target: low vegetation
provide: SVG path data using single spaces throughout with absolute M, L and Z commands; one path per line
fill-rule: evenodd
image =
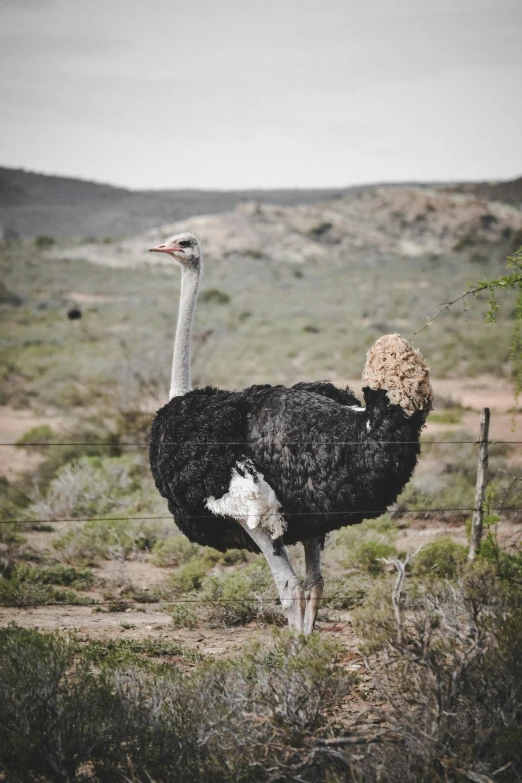
M 45 605 L 58 603 L 75 605 L 92 603 L 92 599 L 85 596 L 78 592 L 87 589 L 93 585 L 94 577 L 90 571 L 71 568 L 56 567 L 52 568 L 39 568 L 26 564 L 21 564 L 8 568 L 4 568 L 0 581 L 0 605 L 17 606 L 28 606 Z
M 482 560 L 460 568 L 454 584 L 440 578 L 404 580 L 399 573 L 394 590 L 389 582 L 379 582 L 355 615 L 356 626 L 365 641 L 366 652 L 375 667 L 375 685 L 388 707 L 389 725 L 399 744 L 374 750 L 373 762 L 376 768 L 386 766 L 386 781 L 490 780 L 493 773 L 498 780 L 515 781 L 522 772 L 522 672 L 519 652 L 522 639 L 522 594 L 519 583 L 503 579 L 490 561 Z M 442 561 L 448 561 L 446 545 L 441 551 Z
M 189 676 L 173 664 L 154 664 L 154 657 L 172 655 L 172 650 L 152 650 L 146 645 L 81 646 L 78 641 L 55 634 L 43 634 L 11 626 L 0 631 L 0 708 L 3 718 L 0 727 L 0 768 L 17 779 L 51 781 L 118 779 L 180 781 L 200 781 L 267 780 L 267 767 L 295 762 L 305 755 L 302 750 L 326 730 L 330 710 L 350 691 L 350 677 L 335 665 L 341 651 L 317 636 L 306 642 L 281 633 L 268 648 L 256 645 L 234 662 L 207 662 Z
M 409 578 L 398 560 L 399 575 L 375 579 L 363 606 L 354 612 L 356 627 L 363 640 L 372 678 L 372 703 L 385 714 L 384 723 L 369 736 L 365 722 L 346 728 L 343 718 L 343 700 L 357 684 L 355 675 L 342 669 L 342 650 L 320 635 L 298 640 L 286 631 L 277 633 L 267 645 L 255 645 L 232 661 L 203 661 L 187 672 L 184 664 L 197 661 L 189 650 L 169 641 L 117 641 L 81 643 L 77 638 L 22 629 L 14 625 L 0 629 L 0 767 L 8 779 L 34 781 L 83 781 L 126 778 L 132 780 L 265 782 L 279 780 L 397 782 L 483 780 L 515 781 L 522 772 L 522 669 L 519 652 L 522 641 L 522 595 L 520 584 L 500 575 L 494 563 L 485 559 L 458 567 L 451 582 L 436 575 L 420 576 L 418 567 Z
M 497 517 L 492 509 L 520 504 L 507 453 L 501 444 L 491 447 L 490 473 L 496 477 L 488 497 L 483 546 L 476 564 L 467 564 L 467 549 L 447 535 L 423 546 L 407 564 L 400 530 L 436 515 L 463 528 L 474 500 L 476 449 L 435 441 L 474 439 L 463 428 L 467 412 L 451 399 L 437 401 L 432 422 L 452 428 L 448 437 L 424 438 L 422 463 L 392 512 L 329 536 L 325 551 L 325 605 L 319 623 L 332 629 L 354 617 L 366 656 L 359 683 L 344 650 L 329 642 L 327 630 L 304 641 L 276 628 L 285 623 L 275 589 L 263 558 L 236 549 L 224 554 L 191 543 L 178 533 L 148 471 L 146 443 L 152 408 L 165 397 L 172 348 L 172 301 L 178 281 L 167 267 L 113 269 L 41 254 L 60 241 L 45 236 L 0 246 L 0 317 L 6 327 L 2 346 L 3 403 L 64 419 L 56 427 L 35 426 L 18 441 L 39 457 L 31 476 L 0 478 L 0 607 L 71 604 L 116 618 L 119 636 L 87 641 L 13 626 L 0 629 L 0 779 L 25 783 L 87 783 L 89 781 L 241 781 L 247 783 L 501 783 L 522 779 L 522 556 L 516 542 L 505 552 L 496 539 Z M 333 271 L 321 258 L 306 260 L 298 270 L 277 262 L 255 249 L 210 265 L 201 295 L 194 352 L 194 383 L 239 387 L 253 382 L 292 382 L 298 377 L 335 377 L 341 367 L 358 375 L 364 363 L 364 353 L 378 333 L 422 325 L 427 308 L 446 299 L 448 278 L 453 288 L 463 289 L 479 269 L 494 282 L 502 279 L 495 253 L 464 236 L 455 252 L 445 257 L 385 258 L 376 253 L 356 254 Z M 484 322 L 482 309 L 444 312 L 431 329 L 418 336 L 435 372 L 504 373 L 516 340 L 521 314 L 501 300 L 490 319 L 499 318 L 498 328 Z M 277 630 L 267 643 L 243 650 L 233 660 L 207 661 L 195 647 L 178 641 L 253 623 Z M 162 638 L 134 639 L 138 614 L 115 615 L 130 609 L 169 612 Z M 311 231 L 318 245 L 333 241 L 330 225 L 319 223 Z M 356 717 L 353 704 L 379 712 L 379 720 L 371 725 Z M 82 301 L 82 320 L 72 323 L 66 317 L 72 302 Z M 141 568 L 153 570 L 156 581 L 150 585 L 134 576 Z M 408 289 L 420 274 L 429 287 Z M 434 510 L 458 509 L 445 516 Z M 302 570 L 302 555 L 292 552 Z
M 299 377 L 359 376 L 368 346 L 383 332 L 400 331 L 403 335 L 419 329 L 438 302 L 448 301 L 447 280 L 452 280 L 451 291 L 464 291 L 470 279 L 476 279 L 478 264 L 457 252 L 438 259 L 385 256 L 369 250 L 354 253 L 334 266 L 324 258 L 306 260 L 299 268 L 270 258 L 230 255 L 207 265 L 196 318 L 193 381 L 199 385 L 214 384 L 237 389 L 255 382 L 290 383 Z M 144 399 L 165 397 L 172 351 L 173 307 L 179 282 L 177 271 L 167 266 L 112 268 L 59 256 L 59 240 L 44 265 L 34 259 L 34 242 L 0 243 L 0 275 L 5 295 L 0 296 L 0 319 L 4 327 L 1 353 L 4 404 L 60 413 L 71 409 L 85 416 L 95 408 L 112 410 L 121 403 L 125 411 L 142 409 Z M 429 330 L 419 333 L 415 340 L 438 376 L 459 370 L 469 376 L 485 372 L 505 375 L 510 357 L 510 332 L 517 318 L 509 301 L 499 300 L 498 329 L 484 322 L 480 306 L 443 312 Z M 498 254 L 491 252 L 480 263 L 481 276 L 500 280 Z M 66 317 L 71 307 L 81 303 L 82 319 L 74 323 Z M 406 297 L 403 292 L 419 276 L 426 287 L 414 287 Z M 486 303 L 489 288 L 477 296 Z
M 205 621 L 212 626 L 230 626 L 246 624 L 255 620 L 265 623 L 284 625 L 285 618 L 280 608 L 276 589 L 266 562 L 259 561 L 223 577 L 209 576 L 203 581 L 200 595 Z

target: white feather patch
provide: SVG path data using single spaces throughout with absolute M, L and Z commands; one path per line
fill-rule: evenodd
M 217 515 L 228 516 L 246 524 L 251 530 L 259 526 L 270 532 L 272 539 L 280 538 L 286 530 L 286 524 L 279 511 L 281 506 L 272 488 L 265 480 L 263 474 L 255 470 L 251 464 L 244 462 L 238 464 L 233 470 L 228 492 L 218 499 L 211 496 L 204 502 L 207 508 Z

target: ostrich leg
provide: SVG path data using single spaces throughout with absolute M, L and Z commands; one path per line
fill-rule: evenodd
M 265 557 L 270 568 L 279 593 L 282 607 L 287 617 L 290 628 L 300 633 L 303 632 L 303 621 L 305 606 L 304 592 L 300 581 L 292 567 L 285 548 L 282 539 L 272 539 L 268 531 L 258 528 L 250 529 L 245 522 L 240 522 L 241 525 L 258 546 Z
M 306 575 L 304 586 L 304 592 L 306 604 L 304 616 L 304 625 L 303 630 L 306 635 L 311 634 L 313 629 L 318 609 L 320 607 L 324 583 L 321 571 L 321 555 L 323 544 L 323 537 L 321 536 L 303 542 L 305 553 Z

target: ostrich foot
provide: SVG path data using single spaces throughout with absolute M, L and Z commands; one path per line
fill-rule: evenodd
M 287 583 L 281 591 L 281 605 L 287 617 L 289 628 L 299 633 L 303 633 L 303 624 L 305 609 L 305 594 L 300 582 L 291 587 Z
M 313 630 L 317 613 L 319 608 L 320 608 L 324 584 L 322 578 L 309 586 L 305 587 L 304 594 L 306 602 L 303 623 L 303 630 L 305 635 L 310 635 Z

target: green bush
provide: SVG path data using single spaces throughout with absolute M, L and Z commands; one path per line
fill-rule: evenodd
M 114 509 L 134 507 L 139 501 L 140 493 L 140 472 L 139 457 L 132 455 L 126 455 L 118 458 L 108 457 L 83 456 L 79 459 L 63 466 L 58 472 L 45 492 L 41 493 L 32 505 L 30 511 L 35 518 L 55 519 L 85 516 L 100 516 L 114 513 Z
M 230 549 L 223 553 L 216 550 L 209 551 L 210 547 L 205 547 L 204 550 L 207 557 L 214 561 L 226 566 L 236 565 L 248 562 L 249 558 L 249 554 L 248 551 L 240 549 Z
M 185 604 L 180 604 L 173 609 L 171 615 L 172 619 L 172 623 L 175 628 L 180 628 L 184 627 L 190 629 L 195 627 L 198 623 L 198 615 L 194 608 Z
M 227 293 L 220 290 L 216 288 L 210 288 L 202 291 L 199 297 L 200 301 L 207 303 L 226 304 L 230 303 L 230 297 Z
M 121 587 L 117 587 L 114 583 L 109 587 L 105 589 L 103 595 L 105 601 L 113 601 L 116 603 L 120 602 L 127 609 L 126 602 L 149 603 L 158 603 L 164 599 L 165 593 L 163 586 L 159 585 L 154 585 L 150 587 L 140 587 L 125 581 Z
M 190 649 L 175 641 L 157 638 L 146 638 L 144 639 L 114 639 L 90 640 L 79 647 L 78 652 L 84 658 L 98 665 L 104 662 L 109 662 L 114 665 L 147 663 L 157 661 L 161 659 L 181 658 L 192 663 L 203 660 L 203 656 L 196 650 Z
M 327 609 L 344 610 L 354 608 L 361 605 L 365 598 L 372 584 L 372 580 L 358 574 L 332 578 L 327 580 L 323 606 Z
M 193 557 L 192 559 L 179 566 L 173 573 L 169 575 L 167 582 L 167 589 L 176 595 L 198 591 L 201 587 L 210 565 L 208 561 L 200 557 Z
M 268 623 L 284 624 L 285 619 L 280 608 L 276 590 L 267 564 L 254 563 L 250 565 L 221 577 L 207 577 L 202 585 L 201 597 L 202 603 L 205 608 L 205 619 L 208 624 L 219 626 L 229 626 L 245 624 L 255 620 Z
M 457 425 L 462 423 L 462 409 L 447 409 L 440 412 L 434 412 L 430 414 L 430 423 L 433 423 L 449 425 Z
M 94 579 L 93 573 L 88 569 L 77 569 L 73 567 L 67 567 L 59 564 L 57 565 L 41 568 L 32 568 L 30 571 L 32 580 L 44 584 L 59 585 L 72 587 L 74 589 L 88 589 L 93 585 Z
M 341 567 L 373 575 L 381 573 L 384 569 L 384 565 L 380 559 L 396 555 L 397 552 L 393 542 L 397 535 L 397 530 L 387 515 L 371 520 L 367 520 L 360 524 L 343 528 L 332 535 L 328 548 L 329 556 Z
M 467 560 L 467 547 L 456 543 L 450 537 L 442 537 L 434 541 L 425 545 L 415 557 L 412 564 L 412 572 L 417 576 L 433 574 L 439 577 L 453 580 L 457 578 Z
M 27 518 L 27 507 L 30 503 L 30 499 L 25 489 L 24 485 L 16 482 L 11 483 L 6 477 L 0 475 L 0 515 L 3 520 L 14 519 Z M 19 529 L 8 525 L 0 525 L 0 542 L 5 541 Z
M 70 582 L 63 581 L 63 575 L 53 573 L 53 569 L 46 569 L 40 570 L 24 564 L 18 565 L 6 572 L 0 579 L 0 605 L 11 606 L 43 605 L 60 603 L 75 604 L 90 604 L 92 600 L 78 594 L 72 590 L 64 590 L 54 585 L 58 584 L 67 584 L 77 589 L 83 589 L 89 584 L 85 580 L 77 579 Z
M 123 727 L 128 725 L 121 697 L 104 673 L 93 676 L 88 660 L 75 657 L 76 647 L 72 642 L 55 634 L 41 634 L 35 631 L 10 626 L 0 630 L 0 707 L 2 714 L 0 725 L 0 767 L 19 778 L 26 780 L 63 781 L 77 780 L 78 768 L 86 761 L 106 753 L 114 742 L 123 739 Z
M 175 535 L 156 542 L 152 548 L 153 562 L 157 565 L 162 567 L 173 566 L 178 566 L 185 563 L 199 553 L 201 549 L 198 545 L 191 542 L 183 535 Z
M 344 561 L 345 565 L 350 568 L 355 568 L 373 574 L 381 573 L 384 569 L 383 559 L 397 554 L 396 548 L 392 545 L 381 541 L 362 541 L 347 554 Z
M 135 521 L 123 519 L 93 520 L 83 523 L 76 529 L 70 529 L 63 535 L 53 540 L 53 546 L 58 557 L 66 563 L 78 563 L 86 565 L 96 565 L 104 559 L 110 559 L 123 560 L 132 558 L 139 552 L 150 547 L 159 534 L 160 526 L 156 521 L 140 520 Z
M 59 440 L 72 445 L 53 446 L 40 449 L 46 460 L 36 469 L 35 476 L 38 481 L 40 496 L 44 497 L 48 486 L 62 469 L 83 459 L 97 457 L 102 461 L 115 457 L 120 457 L 122 450 L 119 444 L 119 436 L 104 429 L 99 429 L 96 424 L 91 425 L 87 423 L 59 437 L 54 433 L 49 441 Z M 38 433 L 38 427 L 23 436 L 24 442 L 29 442 L 29 438 L 36 433 L 36 440 L 45 441 L 46 437 L 46 432 Z M 109 442 L 110 446 L 104 445 Z
M 58 440 L 58 437 L 52 428 L 48 425 L 40 425 L 32 428 L 23 435 L 17 442 L 19 445 L 23 445 L 27 443 L 34 444 L 46 444 Z
M 55 241 L 53 237 L 45 235 L 38 235 L 35 240 L 35 246 L 40 250 L 48 249 L 54 245 Z

